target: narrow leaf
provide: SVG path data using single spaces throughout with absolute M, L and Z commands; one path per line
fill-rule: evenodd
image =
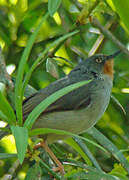
M 122 180 L 118 178 L 118 177 L 110 175 L 105 173 L 97 172 L 85 172 L 81 170 L 78 170 L 78 171 L 71 173 L 69 174 L 71 175 L 66 175 L 64 176 L 68 178 L 66 179 L 79 179 L 94 180 Z
M 5 97 L 1 92 L 0 90 L 0 109 L 1 113 L 0 113 L 2 117 L 3 115 L 3 120 L 4 120 L 10 124 L 12 124 L 16 123 L 16 120 L 14 112 L 12 108 Z
M 99 131 L 94 127 L 92 128 L 91 128 L 87 131 L 88 133 L 89 134 L 95 139 L 103 146 L 111 152 L 114 157 L 120 161 L 120 162 L 125 168 L 128 172 L 129 174 L 129 163 L 124 156 L 120 150 L 118 149 L 117 148 L 112 142 Z
M 76 142 L 83 151 L 88 157 L 96 168 L 101 171 L 102 171 L 102 170 L 99 164 L 96 160 L 95 158 L 90 151 L 86 145 L 87 144 L 84 144 L 82 140 L 80 138 L 74 137 L 75 142 Z
M 8 118 L 1 110 L 0 112 L 0 119 L 3 121 L 8 122 Z
M 13 135 L 14 135 L 16 146 L 18 157 L 19 160 L 21 164 L 22 164 L 22 163 L 24 159 L 28 143 L 28 132 L 27 128 L 23 127 L 15 126 L 11 126 L 11 130 Z
M 66 138 L 65 143 L 69 145 L 78 152 L 88 165 L 92 166 L 92 163 L 86 154 L 76 142 L 71 138 L 68 139 L 67 140 Z
M 48 172 L 55 177 L 54 180 L 56 177 L 56 180 L 63 180 L 62 177 L 58 176 L 58 174 L 54 172 L 50 167 L 49 169 L 49 166 L 41 160 L 39 161 L 41 166 L 41 167 L 45 168 L 47 171 Z
M 29 39 L 26 47 L 22 55 L 19 66 L 18 65 L 18 70 L 16 79 L 15 92 L 15 104 L 16 112 L 18 120 L 18 124 L 21 125 L 22 125 L 22 98 L 23 94 L 22 83 L 24 73 L 25 65 L 27 61 L 31 50 L 34 42 L 39 31 L 42 25 L 46 20 L 48 17 L 48 12 L 41 20 L 41 21 L 37 27 L 34 32 L 30 37 L 30 39 Z
M 53 15 L 58 9 L 60 5 L 62 0 L 48 0 L 48 11 L 51 17 L 52 15 L 53 17 Z
M 111 95 L 111 97 L 113 100 L 118 106 L 118 108 L 119 106 L 122 111 L 123 111 L 124 115 L 126 115 L 126 112 L 124 108 L 115 96 Z
M 67 159 L 64 162 L 65 165 L 70 165 L 72 166 L 79 167 L 84 170 L 79 170 L 81 169 L 72 172 L 72 171 L 65 174 L 65 178 L 70 179 L 80 179 L 95 180 L 123 180 L 118 178 L 118 177 L 108 174 L 107 174 L 101 170 L 99 170 L 93 167 L 87 165 L 81 162 L 75 160 Z M 85 170 L 87 171 L 84 171 Z
M 39 180 L 39 176 L 41 173 L 41 169 L 39 165 L 39 163 L 35 163 L 32 167 L 29 168 L 27 174 L 25 178 L 25 180 Z
M 46 60 L 42 58 L 48 53 L 50 49 L 62 42 L 72 36 L 80 32 L 78 31 L 80 30 L 75 30 L 75 31 L 68 33 L 56 40 L 47 47 L 40 55 L 33 64 L 26 75 L 23 83 L 23 87 L 22 88 L 24 93 L 24 89 L 25 89 L 27 85 L 31 75 L 34 70 L 37 66 L 38 64 L 41 60 L 41 59 Z
M 35 136 L 39 135 L 43 134 L 41 135 L 46 134 L 55 134 L 66 135 L 76 137 L 81 139 L 99 148 L 105 152 L 107 153 L 107 151 L 101 146 L 93 141 L 81 136 L 74 134 L 73 133 L 62 130 L 53 129 L 47 128 L 37 128 L 39 129 L 34 129 L 29 132 L 30 137 L 31 136 Z
M 104 173 L 102 174 L 103 173 L 93 172 L 88 172 L 86 176 L 87 179 L 91 179 L 100 180 L 121 180 L 121 179 L 115 176 Z

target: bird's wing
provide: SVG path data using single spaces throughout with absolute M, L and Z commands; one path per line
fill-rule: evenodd
M 51 94 L 64 87 L 68 85 L 66 84 L 70 84 L 69 83 L 67 79 L 69 78 L 66 77 L 64 78 L 63 78 L 54 82 L 55 83 L 52 83 L 48 86 L 46 88 L 42 89 L 36 93 L 31 95 L 30 97 L 26 98 L 23 102 L 23 116 L 25 119 L 27 115 L 39 104 L 46 98 L 51 95 Z M 49 108 L 50 110 L 50 107 Z
M 72 73 L 68 76 L 66 76 L 66 77 L 56 81 L 57 82 L 52 83 L 48 86 L 45 88 L 34 94 L 28 98 L 23 102 L 23 118 L 26 119 L 26 118 L 31 111 L 42 101 L 47 97 L 58 90 L 65 87 L 69 85 L 83 80 L 88 80 L 92 78 L 88 78 L 90 77 L 86 75 L 81 76 L 81 74 L 76 72 L 74 75 L 74 71 L 72 71 Z M 65 95 L 56 101 L 47 108 L 43 113 L 48 113 L 54 111 L 72 110 L 81 108 L 86 107 L 90 104 L 90 97 L 89 88 L 91 86 L 84 85 L 84 86 L 77 89 Z M 80 71 L 79 68 L 78 70 Z M 78 73 L 78 78 L 77 76 Z

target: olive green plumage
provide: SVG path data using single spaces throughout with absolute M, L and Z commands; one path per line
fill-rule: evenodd
M 98 55 L 92 56 L 79 64 L 65 77 L 54 82 L 45 88 L 39 91 L 25 100 L 23 103 L 23 115 L 24 121 L 29 113 L 42 101 L 47 97 L 58 90 L 67 86 L 71 84 L 85 80 L 89 80 L 92 79 L 92 81 L 86 85 L 83 86 L 65 95 L 49 106 L 39 117 L 34 124 L 32 128 L 50 128 L 63 130 L 78 134 L 83 132 L 94 125 L 101 117 L 105 111 L 109 103 L 112 86 L 112 79 L 110 75 L 103 69 L 106 68 L 105 63 L 110 61 L 116 55 L 120 52 L 118 52 L 110 56 Z M 47 140 L 49 144 L 57 140 L 67 138 L 67 136 L 61 135 L 49 134 L 44 136 Z M 114 67 L 109 67 L 112 68 Z

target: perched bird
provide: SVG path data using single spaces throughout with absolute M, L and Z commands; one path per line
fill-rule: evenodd
M 42 101 L 47 97 L 57 91 L 67 86 L 81 81 L 88 80 L 92 80 L 91 82 L 81 87 L 76 89 L 69 93 L 65 95 L 49 106 L 37 119 L 32 128 L 50 128 L 54 129 L 63 130 L 76 134 L 82 133 L 93 126 L 94 126 L 104 113 L 109 103 L 110 99 L 111 92 L 113 84 L 113 58 L 118 55 L 121 51 L 118 51 L 113 54 L 108 56 L 107 55 L 99 54 L 92 56 L 81 62 L 67 75 L 65 77 L 58 80 L 52 83 L 45 88 L 40 90 L 23 101 L 23 117 L 24 121 L 25 121 L 30 112 Z M 60 169 L 63 174 L 64 170 L 62 165 L 49 148 L 47 144 L 55 142 L 55 141 L 64 139 L 68 137 L 67 135 L 47 134 L 42 136 L 45 141 L 36 146 L 37 149 L 40 146 L 44 147 L 45 150 L 49 153 L 52 158 L 56 163 Z
M 99 54 L 90 57 L 76 66 L 68 75 L 52 83 L 47 87 L 40 90 L 36 93 L 27 98 L 23 103 L 23 119 L 25 120 L 29 113 L 42 101 L 47 97 L 58 90 L 67 86 L 81 81 L 88 80 L 93 80 L 91 82 L 65 95 L 49 106 L 39 117 L 34 124 L 33 128 L 49 128 L 63 130 L 78 134 L 83 132 L 94 125 L 101 117 L 105 111 L 109 103 L 111 91 L 113 83 L 113 58 L 121 51 L 119 51 L 109 56 Z M 48 143 L 52 143 L 57 140 L 67 138 L 63 135 L 49 134 L 44 136 L 46 137 Z
M 28 98 L 23 102 L 23 119 L 25 120 L 29 113 L 42 101 L 47 97 L 58 90 L 74 83 L 86 80 L 92 80 L 91 82 L 65 95 L 49 106 L 39 117 L 34 124 L 32 128 L 49 128 L 63 130 L 74 133 L 75 134 L 79 134 L 94 126 L 104 113 L 109 103 L 113 82 L 113 58 L 121 52 L 118 51 L 112 55 L 107 56 L 102 54 L 98 54 L 90 57 L 85 60 L 77 65 L 69 74 L 62 78 L 52 83 L 45 88 L 40 90 Z M 47 134 L 42 136 L 48 144 L 60 140 L 64 139 L 68 137 L 67 135 Z M 47 145 L 42 144 L 43 148 L 47 146 L 47 151 L 49 151 Z M 60 166 L 54 158 L 52 157 L 56 162 Z

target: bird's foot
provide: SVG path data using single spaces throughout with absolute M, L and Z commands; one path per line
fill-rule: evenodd
M 64 168 L 62 164 L 57 158 L 55 155 L 48 146 L 47 142 L 45 141 L 43 141 L 41 142 L 36 145 L 35 145 L 34 149 L 37 149 L 41 147 L 45 149 L 44 150 L 48 153 L 52 160 L 56 163 L 57 167 L 53 168 L 53 171 L 56 172 L 60 172 L 61 175 L 64 175 L 65 173 Z
M 63 165 L 61 163 L 61 166 L 55 167 L 51 169 L 55 172 L 60 172 L 61 175 L 64 175 L 65 173 Z

